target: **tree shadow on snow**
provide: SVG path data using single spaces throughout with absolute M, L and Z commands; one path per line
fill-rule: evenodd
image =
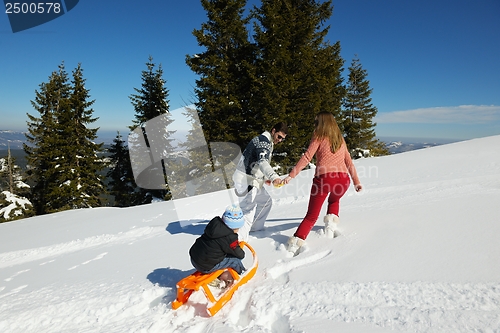
M 265 229 L 261 231 L 255 231 L 251 232 L 251 236 L 258 238 L 271 238 L 280 243 L 287 240 L 288 236 L 279 234 L 284 231 L 297 228 L 304 218 L 301 217 L 299 218 L 288 218 L 270 219 L 266 220 Z M 195 235 L 199 236 L 203 234 L 205 228 L 209 221 L 199 219 L 201 220 L 185 220 L 172 222 L 167 225 L 166 231 L 173 235 L 182 233 L 187 234 Z M 285 221 L 297 221 L 295 223 L 274 224 L 277 222 L 283 222 Z M 323 227 L 317 225 L 313 227 L 312 231 L 320 230 Z
M 301 218 L 288 218 L 272 219 L 267 219 L 266 222 L 272 222 L 289 221 L 297 221 L 299 224 L 303 219 L 303 217 L 299 217 Z
M 292 229 L 297 228 L 303 218 L 286 218 L 282 219 L 267 219 L 265 225 L 265 229 L 258 231 L 251 231 L 251 236 L 258 238 L 268 238 L 270 237 L 274 239 L 273 235 L 274 236 L 282 236 L 288 238 L 287 236 L 283 235 L 278 235 L 283 231 Z M 284 221 L 295 221 L 298 223 L 287 223 L 283 224 L 273 225 L 273 222 L 282 222 Z
M 185 220 L 179 221 L 169 223 L 166 228 L 166 231 L 173 235 L 182 233 L 196 235 L 202 235 L 206 226 L 209 221 L 205 220 Z
M 299 225 L 303 218 L 289 218 L 285 219 L 267 219 L 264 230 L 251 232 L 250 235 L 256 238 L 262 239 L 263 238 L 270 238 L 279 243 L 287 244 L 288 238 L 290 237 L 281 233 L 286 230 L 296 229 Z M 287 221 L 289 220 L 297 221 L 297 223 L 287 223 L 283 224 L 275 225 L 270 224 L 269 222 L 276 222 Z M 316 225 L 312 228 L 311 232 L 317 232 L 319 231 L 324 227 L 321 225 Z

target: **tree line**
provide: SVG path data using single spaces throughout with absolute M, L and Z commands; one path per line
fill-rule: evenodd
M 198 116 L 206 142 L 230 142 L 238 145 L 242 151 L 253 136 L 271 128 L 275 122 L 284 121 L 290 126 L 286 142 L 276 148 L 274 161 L 284 174 L 298 160 L 310 141 L 315 115 L 321 111 L 333 112 L 354 159 L 368 152 L 372 156 L 388 154 L 384 144 L 376 139 L 374 118 L 378 110 L 372 103 L 367 70 L 362 67 L 360 59 L 355 55 L 348 69 L 347 77 L 343 75 L 345 62 L 341 55 L 340 41 L 333 43 L 326 39 L 330 27 L 325 25 L 332 15 L 333 6 L 331 1 L 303 0 L 263 0 L 246 13 L 247 0 L 200 0 L 208 18 L 193 34 L 204 52 L 186 56 L 186 63 L 198 76 L 194 90 L 195 110 L 187 110 L 186 117 L 194 111 Z M 103 195 L 114 196 L 115 206 L 126 207 L 172 198 L 165 165 L 161 162 L 166 181 L 164 188 L 151 190 L 138 187 L 134 180 L 128 148 L 119 132 L 109 149 L 108 159 L 103 156 L 103 143 L 95 143 L 98 128 L 91 126 L 98 118 L 94 117 L 93 103 L 83 77 L 83 69 L 79 63 L 69 76 L 63 62 L 37 90 L 32 105 L 37 114 L 28 114 L 27 143 L 24 147 L 29 165 L 20 180 L 19 172 L 2 164 L 2 180 L 8 174 L 17 174 L 18 181 L 29 186 L 29 192 L 23 185 L 23 193 L 12 187 L 0 193 L 0 208 L 6 204 L 6 192 L 28 198 L 30 204 L 9 219 L 73 209 L 103 206 Z M 168 91 L 161 64 L 156 66 L 151 55 L 141 76 L 141 86 L 129 97 L 135 113 L 130 129 L 142 131 L 147 141 L 144 127 L 147 121 L 161 115 L 169 119 Z M 167 131 L 164 134 L 167 146 L 172 133 Z M 0 221 L 7 219 L 0 214 Z M 216 161 L 212 159 L 212 169 Z

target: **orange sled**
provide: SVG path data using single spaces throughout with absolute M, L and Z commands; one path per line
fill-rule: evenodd
M 207 285 L 225 271 L 223 270 L 219 270 L 208 274 L 204 274 L 197 271 L 181 280 L 177 284 L 177 298 L 172 303 L 172 309 L 177 309 L 182 305 L 186 303 L 193 292 L 202 289 L 209 302 L 207 309 L 208 313 L 212 316 L 216 314 L 232 297 L 234 293 L 239 287 L 247 282 L 255 275 L 258 265 L 258 260 L 255 252 L 253 248 L 245 242 L 241 242 L 240 247 L 246 246 L 251 251 L 253 258 L 253 266 L 240 276 L 237 272 L 230 268 L 228 270 L 231 274 L 235 282 L 229 287 L 216 299 L 214 295 Z

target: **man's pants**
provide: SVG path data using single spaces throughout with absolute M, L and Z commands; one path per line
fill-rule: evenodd
M 252 231 L 263 230 L 265 222 L 270 212 L 272 205 L 272 199 L 268 193 L 264 188 L 259 189 L 254 187 L 244 196 L 239 198 L 240 202 L 239 203 L 243 213 L 245 222 L 238 232 L 239 240 L 247 242 L 249 237 L 249 232 Z M 241 193 L 238 188 L 236 188 L 239 193 Z

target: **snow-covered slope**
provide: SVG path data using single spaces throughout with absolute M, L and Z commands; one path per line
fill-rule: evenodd
M 500 332 L 500 226 L 498 222 L 500 210 L 500 135 L 384 157 L 359 160 L 355 162 L 365 190 L 359 193 L 350 190 L 341 201 L 341 236 L 332 240 L 323 237 L 320 220 L 307 240 L 307 251 L 292 259 L 284 250 L 283 243 L 295 230 L 306 211 L 312 170 L 304 171 L 288 185 L 280 189 L 270 189 L 274 198 L 274 205 L 265 231 L 253 233 L 250 242 L 259 256 L 259 268 L 255 277 L 237 291 L 232 300 L 213 318 L 206 316 L 203 294 L 192 295 L 189 305 L 173 311 L 170 303 L 175 297 L 175 283 L 193 270 L 189 261 L 188 249 L 203 230 L 204 223 L 187 224 L 178 220 L 175 207 L 192 210 L 194 221 L 207 220 L 222 212 L 229 203 L 226 191 L 181 200 L 129 208 L 103 208 L 69 211 L 0 224 L 0 332 L 11 332 L 295 332 Z

